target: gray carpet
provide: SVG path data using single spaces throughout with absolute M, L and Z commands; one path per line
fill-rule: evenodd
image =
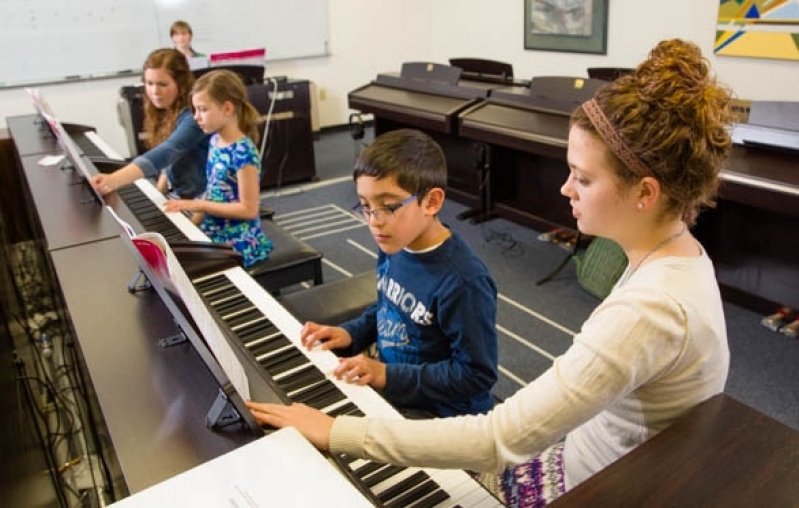
M 534 284 L 555 267 L 566 254 L 561 247 L 537 239 L 540 233 L 499 218 L 476 226 L 456 219 L 457 214 L 466 209 L 460 204 L 448 199 L 441 214 L 443 222 L 464 237 L 490 269 L 499 289 L 498 320 L 501 378 L 495 389 L 497 396 L 504 398 L 535 378 L 551 365 L 553 358 L 566 350 L 581 324 L 599 301 L 583 290 L 576 281 L 573 263 L 569 263 L 553 280 L 542 285 Z M 318 182 L 263 192 L 263 202 L 275 209 L 277 222 L 325 254 L 324 274 L 326 283 L 374 268 L 376 247 L 366 227 L 349 213 L 350 207 L 357 201 L 350 176 L 353 159 L 362 145 L 353 141 L 346 132 L 324 132 L 315 143 Z M 731 358 L 730 374 L 725 392 L 796 429 L 799 427 L 799 341 L 768 330 L 759 324 L 761 316 L 730 303 L 725 303 Z M 371 139 L 371 129 L 367 129 L 366 143 Z

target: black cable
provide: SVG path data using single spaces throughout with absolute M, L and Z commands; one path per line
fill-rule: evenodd
M 62 337 L 61 348 L 61 356 L 62 364 L 55 368 L 52 374 L 55 379 L 50 379 L 46 369 L 42 368 L 46 381 L 34 377 L 45 389 L 52 400 L 56 417 L 57 426 L 55 430 L 50 429 L 49 423 L 44 423 L 47 430 L 47 440 L 52 454 L 62 441 L 81 433 L 88 448 L 89 444 L 85 422 L 89 421 L 89 430 L 93 438 L 94 448 L 103 470 L 103 475 L 107 485 L 112 487 L 110 469 L 105 458 L 99 450 L 101 443 L 98 432 L 90 415 L 83 415 L 78 400 L 72 401 L 63 395 L 63 392 L 77 393 L 87 408 L 89 403 L 85 388 L 74 382 L 75 367 L 78 363 L 74 348 L 70 347 L 67 355 L 67 337 Z M 35 351 L 36 359 L 41 365 L 44 360 L 41 353 L 28 327 L 20 324 Z M 66 377 L 66 387 L 56 390 L 56 383 L 62 376 Z M 91 466 L 92 484 L 97 487 L 94 469 L 89 458 L 89 468 Z M 48 422 L 46 415 L 39 410 L 38 415 L 44 422 Z M 62 413 L 59 409 L 59 402 L 65 414 L 67 421 L 62 420 Z M 88 458 L 92 451 L 87 448 L 86 453 Z M 76 376 L 79 380 L 83 381 L 82 376 Z M 18 322 L 20 316 L 15 316 Z M 68 489 L 75 491 L 65 484 Z M 71 444 L 68 440 L 67 447 Z
M 83 371 L 77 369 L 72 371 L 76 378 L 77 389 L 81 394 L 88 414 L 83 427 L 88 423 L 88 429 L 94 443 L 97 448 L 95 452 L 102 467 L 103 471 L 103 475 L 106 487 L 106 492 L 110 494 L 112 502 L 117 500 L 114 495 L 115 490 L 110 468 L 102 449 L 102 443 L 97 426 L 92 415 L 91 405 L 89 399 L 88 390 Z M 69 348 L 74 365 L 78 365 L 77 352 L 71 342 Z
M 34 426 L 45 457 L 48 468 L 48 472 L 51 478 L 60 505 L 65 508 L 68 506 L 66 497 L 61 487 L 61 482 L 58 473 L 58 467 L 52 454 L 52 450 L 47 446 L 44 438 L 38 425 L 35 420 L 36 408 L 28 381 L 36 379 L 28 376 L 26 372 L 24 361 L 18 358 L 14 361 L 18 371 L 17 381 L 22 384 L 26 402 L 30 413 L 34 421 Z

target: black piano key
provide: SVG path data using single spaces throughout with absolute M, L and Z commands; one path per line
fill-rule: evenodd
M 363 483 L 370 489 L 371 489 L 378 484 L 400 473 L 406 469 L 404 467 L 393 465 L 388 465 L 375 473 L 363 479 Z
M 235 287 L 229 280 L 228 278 L 221 274 L 219 274 L 197 282 L 194 284 L 200 293 L 207 297 L 214 294 L 214 292 L 218 291 L 223 288 L 228 288 Z
M 314 365 L 309 363 L 308 365 L 299 370 L 294 372 L 285 378 L 277 381 L 279 387 L 287 393 L 291 393 L 301 388 L 324 380 L 325 378 L 324 374 Z
M 212 306 L 222 318 L 234 312 L 239 312 L 249 308 L 253 308 L 253 304 L 245 295 L 241 294 L 240 295 L 227 299 L 212 305 Z
M 404 493 L 390 502 L 386 504 L 386 508 L 403 508 L 418 501 L 429 494 L 442 489 L 431 479 L 428 480 L 414 488 Z
M 357 416 L 361 417 L 366 415 L 354 404 L 350 402 L 342 406 L 335 408 L 328 413 L 331 416 L 347 415 L 350 416 Z
M 137 218 L 142 222 L 146 221 L 159 222 L 165 220 L 171 223 L 164 213 L 158 213 L 160 212 L 156 207 L 148 208 L 141 207 L 137 206 Z
M 292 345 L 289 339 L 288 339 L 283 336 L 277 336 L 272 339 L 267 341 L 261 341 L 251 345 L 246 346 L 256 359 L 259 359 L 270 353 Z
M 354 474 L 359 478 L 363 479 L 365 477 L 386 466 L 386 464 L 375 462 L 370 461 L 354 470 Z
M 178 229 L 173 232 L 163 232 L 162 234 L 168 242 L 180 241 L 186 239 L 185 235 L 181 232 Z
M 119 189 L 118 192 L 122 199 L 144 229 L 148 231 L 154 231 L 160 233 L 169 241 L 182 240 L 188 239 L 179 228 L 173 224 L 163 211 L 148 198 L 139 188 L 134 185 L 128 185 Z
M 234 330 L 238 327 L 251 322 L 263 321 L 267 318 L 256 308 L 253 308 L 248 311 L 236 315 L 224 320 L 224 321 L 230 328 Z
M 410 508 L 432 508 L 436 506 L 445 501 L 451 497 L 447 492 L 441 489 L 439 489 L 415 503 L 407 507 Z
M 280 331 L 272 323 L 267 320 L 264 321 L 250 324 L 240 328 L 237 332 L 237 337 L 245 346 L 257 340 L 273 336 L 278 336 L 282 335 Z
M 216 289 L 201 293 L 208 300 L 209 304 L 213 306 L 224 302 L 232 298 L 242 295 L 242 293 L 234 286 L 227 287 L 217 287 Z
M 285 390 L 292 400 L 298 402 L 304 402 L 304 399 L 312 397 L 315 393 L 319 393 L 322 390 L 328 389 L 333 383 L 324 378 L 321 380 L 309 383 L 295 390 Z M 280 387 L 286 389 L 280 383 L 279 384 Z
M 270 375 L 274 376 L 290 369 L 301 365 L 308 362 L 307 358 L 299 351 L 294 348 L 290 348 L 286 350 L 264 359 L 258 359 L 259 363 L 265 368 Z
M 385 504 L 406 492 L 416 487 L 429 479 L 429 477 L 425 472 L 420 470 L 377 494 L 378 499 L 381 503 Z
M 331 382 L 323 382 L 300 396 L 292 397 L 294 401 L 304 403 L 309 406 L 313 407 L 320 410 L 333 404 L 341 401 L 345 399 L 345 395 Z
M 239 339 L 247 348 L 256 347 L 262 343 L 268 343 L 283 338 L 288 340 L 277 327 L 266 318 L 262 320 L 243 325 L 236 330 Z

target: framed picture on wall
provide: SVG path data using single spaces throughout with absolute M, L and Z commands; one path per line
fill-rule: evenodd
M 606 54 L 607 38 L 607 24 L 608 0 L 525 0 L 524 45 L 525 49 L 567 52 Z

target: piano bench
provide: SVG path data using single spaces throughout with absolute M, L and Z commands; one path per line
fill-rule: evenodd
M 320 286 L 278 296 L 276 300 L 300 322 L 311 321 L 323 324 L 336 325 L 359 316 L 365 309 L 376 301 L 377 297 L 376 284 L 376 271 L 368 271 L 352 277 L 325 284 Z
M 296 238 L 271 220 L 265 219 L 260 222 L 264 233 L 273 242 L 273 249 L 270 253 L 269 258 L 250 267 L 247 271 L 259 284 L 272 294 L 278 294 L 281 289 L 310 280 L 317 286 L 323 283 L 322 260 L 323 255 L 305 242 Z
M 262 220 L 264 219 L 273 220 L 275 212 L 274 209 L 271 208 L 262 204 L 259 207 L 259 211 L 260 219 Z

